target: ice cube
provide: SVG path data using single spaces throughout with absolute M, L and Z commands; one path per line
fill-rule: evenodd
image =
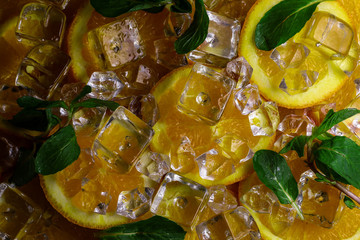
M 189 27 L 191 23 L 191 15 L 188 13 L 179 13 L 170 11 L 166 19 L 164 24 L 164 28 L 165 36 L 169 37 L 173 36 L 177 37 L 182 35 Z
M 208 9 L 212 10 L 218 6 L 220 2 L 221 3 L 222 1 L 220 0 L 204 0 L 204 3 Z
M 213 125 L 218 122 L 225 108 L 235 84 L 233 80 L 217 72 L 210 68 L 200 64 L 195 64 L 189 76 L 185 87 L 177 106 L 179 110 L 197 120 L 202 120 L 208 124 Z
M 262 102 L 257 85 L 248 84 L 242 88 L 236 89 L 235 92 L 235 96 L 234 100 L 237 108 L 243 115 L 247 115 L 255 111 L 259 108 L 262 103 Z
M 72 124 L 77 134 L 83 135 L 90 136 L 94 134 L 98 131 L 102 124 L 106 113 L 106 108 L 104 107 L 99 107 L 95 108 L 83 108 L 75 112 L 72 119 Z
M 98 198 L 96 199 L 100 201 L 94 209 L 94 212 L 98 214 L 105 215 L 107 211 L 107 209 L 109 205 L 112 198 L 110 194 L 107 192 L 100 191 L 101 198 Z
M 164 175 L 170 171 L 170 158 L 166 155 L 150 151 L 143 154 L 140 159 L 136 164 L 135 166 L 138 171 L 143 174 L 147 176 L 154 181 L 159 182 L 161 182 L 160 181 Z
M 234 240 L 234 238 L 224 216 L 220 214 L 204 222 L 203 222 L 196 226 L 196 230 L 199 240 Z
M 20 14 L 16 28 L 15 33 L 19 41 L 23 42 L 27 45 L 35 46 L 40 43 L 50 43 L 60 47 L 61 45 L 65 30 L 66 18 L 65 14 L 60 10 L 51 4 L 41 3 L 29 3 L 24 6 Z
M 312 131 L 312 130 L 315 125 L 307 116 L 301 116 L 293 114 L 288 114 L 290 115 L 286 115 L 279 125 L 277 129 L 285 134 L 290 135 L 300 135 L 305 133 L 307 135 L 311 135 Z
M 344 208 L 344 204 L 342 200 L 343 196 L 339 190 L 326 183 L 320 182 L 315 181 L 316 176 L 310 169 L 301 175 L 299 183 L 299 189 L 300 193 L 297 199 L 297 203 L 301 208 L 306 221 L 314 223 L 326 228 L 331 228 L 334 224 L 339 218 Z
M 235 209 L 224 213 L 223 214 L 224 216 L 230 229 L 235 240 L 243 240 L 247 239 L 256 240 L 260 240 L 261 236 L 258 228 L 256 223 L 253 218 L 245 207 L 241 206 L 240 206 Z
M 41 209 L 30 199 L 17 189 L 5 183 L 0 183 L 0 211 L 1 215 L 0 222 L 0 231 L 3 235 L 8 237 L 7 239 L 16 239 L 17 235 L 21 236 L 26 234 L 28 228 L 29 228 L 33 225 L 35 225 L 41 216 Z
M 108 72 L 93 72 L 87 84 L 88 85 L 92 88 L 92 91 L 87 96 L 91 98 L 95 98 L 103 100 L 110 100 L 117 96 L 120 92 L 124 86 L 124 83 L 117 77 L 116 73 L 111 71 L 106 71 Z
M 207 204 L 212 210 L 215 214 L 219 214 L 226 211 L 236 208 L 238 205 L 237 201 L 235 197 L 231 192 L 226 189 L 226 186 L 222 185 L 215 185 L 217 186 L 213 186 L 208 189 L 209 195 L 209 199 L 207 203 Z
M 225 71 L 226 71 L 227 76 L 237 81 L 237 85 L 236 88 L 242 88 L 249 84 L 252 75 L 253 69 L 244 57 L 239 57 L 227 63 Z
M 44 99 L 49 99 L 57 88 L 61 82 L 68 70 L 70 62 L 70 57 L 60 49 L 52 45 L 38 45 L 31 50 L 24 59 L 20 65 L 16 78 L 15 83 L 18 86 L 22 86 L 29 89 L 33 90 L 35 94 Z
M 207 195 L 207 189 L 202 185 L 191 180 L 176 174 L 169 172 L 165 177 L 161 184 L 159 189 L 154 198 L 151 207 L 151 212 L 157 215 L 165 217 L 185 227 L 190 227 L 196 214 L 201 207 L 203 202 Z
M 98 134 L 93 144 L 92 151 L 94 156 L 108 163 L 110 167 L 116 169 L 120 172 L 125 173 L 129 171 L 138 159 L 140 155 L 149 143 L 153 135 L 153 130 L 148 125 L 125 108 L 120 106 L 110 117 L 105 125 Z M 117 136 L 115 140 L 113 136 Z
M 154 193 L 154 189 L 147 187 L 143 187 L 141 188 L 137 188 L 130 191 L 122 191 L 119 196 L 118 200 L 116 213 L 120 215 L 124 216 L 128 218 L 135 219 L 143 215 L 149 211 L 150 209 L 151 202 L 153 193 Z
M 240 33 L 240 23 L 236 20 L 223 16 L 211 11 L 207 11 L 209 18 L 210 22 L 209 23 L 208 34 L 204 42 L 194 51 L 189 53 L 189 58 L 194 61 L 200 62 L 211 63 L 219 67 L 223 67 L 229 61 L 233 58 L 237 56 L 237 47 L 239 39 Z M 212 56 L 208 60 L 209 55 Z
M 356 88 L 356 96 L 359 96 L 360 92 L 360 78 L 355 79 L 354 81 Z
M 207 152 L 203 154 L 196 158 L 196 160 L 198 164 L 200 177 L 204 179 L 213 180 L 217 180 L 222 179 L 230 175 L 235 172 L 235 165 L 233 160 L 232 159 L 225 156 L 220 152 L 219 153 L 216 149 L 212 149 Z
M 247 140 L 234 134 L 226 134 L 220 138 L 216 140 L 216 142 L 222 150 L 234 160 L 238 163 L 244 162 L 251 159 L 253 155 L 253 151 L 249 148 Z
M 93 30 L 89 33 L 89 42 L 93 47 L 103 64 L 106 69 L 116 69 L 130 62 L 138 60 L 145 56 L 141 38 L 139 32 L 136 21 L 133 18 L 130 17 L 121 19 L 100 27 Z
M 174 38 L 170 38 L 160 39 L 154 41 L 155 53 L 155 59 L 157 63 L 171 70 L 179 67 L 187 65 L 187 60 L 185 55 L 177 53 L 174 47 L 174 44 L 176 40 L 175 36 Z
M 260 108 L 253 112 L 248 115 L 249 120 L 252 132 L 254 136 L 271 136 L 275 133 L 279 123 L 280 119 L 278 109 L 276 103 L 272 102 L 264 102 L 260 107 Z
M 305 45 L 291 41 L 287 41 L 287 42 L 275 48 L 272 52 L 270 56 L 270 57 L 279 67 L 279 68 L 283 70 L 287 68 L 298 68 L 305 60 L 308 55 L 309 55 L 310 51 Z
M 258 184 L 260 185 L 255 185 L 251 187 L 248 191 L 241 195 L 240 201 L 254 211 L 260 213 L 271 213 L 271 209 L 272 205 L 276 203 L 277 199 L 276 195 L 269 189 L 264 185 L 262 184 Z
M 341 58 L 345 57 L 348 53 L 351 46 L 353 40 L 354 34 L 351 27 L 345 22 L 341 19 L 329 13 L 325 12 L 319 12 L 314 14 L 311 20 L 309 20 L 310 26 L 306 34 L 306 38 L 314 43 L 314 45 L 324 52 L 328 54 L 332 58 Z
M 184 136 L 181 140 L 180 144 L 179 145 L 176 150 L 172 150 L 171 153 L 171 168 L 175 171 L 177 171 L 181 173 L 187 173 L 192 170 L 195 166 L 195 152 L 193 148 L 190 140 L 188 137 Z
M 319 76 L 319 73 L 315 71 L 307 70 L 302 70 L 298 71 L 297 69 L 294 71 L 287 71 L 284 76 L 279 85 L 280 90 L 281 89 L 290 95 L 294 95 L 307 91 L 317 80 Z
M 275 234 L 279 234 L 282 232 L 287 230 L 294 222 L 296 216 L 296 212 L 294 208 L 290 205 L 286 205 L 280 204 L 277 200 L 271 207 L 271 212 L 269 216 L 270 222 L 272 223 L 271 225 L 271 229 Z
M 49 0 L 52 2 L 61 9 L 65 9 L 70 0 Z

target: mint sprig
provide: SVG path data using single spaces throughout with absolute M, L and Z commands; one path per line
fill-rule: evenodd
M 318 4 L 327 0 L 283 0 L 270 9 L 261 19 L 257 25 L 255 31 L 255 43 L 258 49 L 267 51 L 271 50 L 284 43 L 293 36 L 301 30 L 309 19 L 310 19 Z
M 165 218 L 159 216 L 155 216 L 149 219 L 133 223 L 123 225 L 111 228 L 107 230 L 96 233 L 96 237 L 102 240 L 158 240 L 184 240 L 186 233 L 180 226 L 173 222 Z
M 121 0 L 123 1 L 115 0 L 90 0 L 90 2 L 97 12 L 106 17 L 116 17 L 129 12 L 143 10 L 148 12 L 155 13 L 162 11 L 166 5 L 170 5 L 170 11 L 180 13 L 188 13 L 192 12 L 192 6 L 188 0 Z M 177 53 L 184 54 L 196 49 L 199 45 L 203 43 L 207 36 L 208 32 L 209 20 L 203 0 L 195 0 L 195 9 L 194 18 L 189 28 L 175 41 L 175 49 Z
M 80 148 L 77 142 L 74 128 L 70 123 L 75 112 L 82 108 L 87 108 L 100 107 L 104 106 L 114 111 L 119 105 L 119 103 L 92 98 L 81 101 L 91 90 L 91 86 L 85 86 L 79 95 L 75 97 L 73 101 L 68 105 L 63 101 L 46 101 L 29 96 L 25 96 L 16 100 L 23 109 L 12 118 L 9 122 L 19 128 L 41 132 L 39 136 L 34 139 L 35 145 L 32 151 L 23 149 L 13 175 L 9 180 L 19 186 L 25 184 L 38 174 L 46 175 L 53 174 L 64 169 L 76 160 L 80 154 Z M 53 109 L 60 107 L 67 111 L 68 120 L 63 125 L 61 119 L 53 113 Z M 48 136 L 50 132 L 54 133 L 50 136 Z
M 360 146 L 350 139 L 346 137 L 333 136 L 326 132 L 332 127 L 348 118 L 360 113 L 360 110 L 348 108 L 337 112 L 329 111 L 320 126 L 314 128 L 311 136 L 298 136 L 293 139 L 278 153 L 267 150 L 261 150 L 255 153 L 254 158 L 254 168 L 260 180 L 276 194 L 281 204 L 285 195 L 290 195 L 292 200 L 296 195 L 294 181 L 290 170 L 283 165 L 287 163 L 280 154 L 284 154 L 291 150 L 295 150 L 299 157 L 303 157 L 306 150 L 307 157 L 306 162 L 309 167 L 317 176 L 316 181 L 327 183 L 335 187 L 360 205 L 360 198 L 353 193 L 342 184 L 348 184 L 360 189 Z M 277 174 L 278 186 L 272 184 L 275 172 L 280 171 L 284 172 L 285 177 Z M 347 198 L 346 205 L 350 207 L 351 203 Z M 284 186 L 291 186 L 292 190 L 288 190 Z M 265 173 L 263 168 L 268 168 Z

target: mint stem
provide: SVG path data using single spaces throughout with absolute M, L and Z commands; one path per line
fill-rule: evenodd
M 340 183 L 336 182 L 332 185 L 335 187 L 339 190 L 345 194 L 353 200 L 358 204 L 360 205 L 360 198 L 352 192 L 342 185 Z

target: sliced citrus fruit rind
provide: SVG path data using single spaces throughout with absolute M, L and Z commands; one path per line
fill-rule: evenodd
M 325 61 L 325 68 L 327 68 L 327 74 L 316 81 L 314 85 L 307 89 L 307 91 L 292 95 L 290 95 L 281 89 L 279 87 L 280 79 L 275 82 L 261 66 L 260 62 L 265 59 L 258 53 L 260 52 L 264 52 L 257 49 L 255 45 L 255 29 L 259 21 L 265 13 L 275 5 L 281 1 L 265 0 L 256 2 L 249 12 L 244 24 L 240 37 L 239 50 L 239 54 L 245 58 L 253 68 L 253 74 L 251 80 L 258 86 L 262 96 L 275 102 L 280 106 L 291 108 L 303 108 L 313 106 L 325 101 L 328 98 L 338 91 L 349 79 L 347 75 L 332 61 L 320 57 L 319 62 Z M 351 22 L 345 10 L 342 8 L 341 4 L 335 1 L 327 1 L 319 4 L 316 11 L 324 11 L 333 14 L 351 25 Z M 300 39 L 306 29 L 304 28 L 301 32 L 294 36 L 295 42 Z M 270 53 L 265 52 L 264 57 L 268 57 Z
M 193 66 L 187 66 L 175 70 L 162 78 L 154 88 L 152 92 L 158 104 L 160 114 L 160 118 L 153 128 L 155 133 L 150 145 L 152 151 L 158 152 L 168 155 L 175 149 L 183 137 L 187 137 L 191 141 L 196 157 L 208 151 L 216 146 L 215 140 L 220 137 L 226 134 L 233 133 L 242 136 L 248 140 L 252 150 L 255 151 L 266 148 L 271 148 L 275 139 L 274 135 L 270 137 L 264 136 L 255 138 L 252 134 L 247 116 L 242 116 L 233 103 L 233 95 L 230 99 L 224 111 L 223 116 L 217 124 L 213 126 L 208 125 L 205 123 L 194 120 L 185 114 L 178 111 L 177 106 L 178 101 L 187 81 L 187 78 Z M 184 176 L 206 186 L 222 184 L 227 185 L 234 183 L 243 179 L 253 171 L 252 165 L 252 161 L 248 160 L 236 166 L 235 172 L 225 177 L 212 180 L 202 178 L 199 174 L 199 169 L 195 160 L 189 171 L 179 173 Z M 233 131 L 228 130 L 233 128 Z

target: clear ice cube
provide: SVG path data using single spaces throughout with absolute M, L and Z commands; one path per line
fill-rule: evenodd
M 198 50 L 220 57 L 225 58 L 229 60 L 237 56 L 237 45 L 239 40 L 240 32 L 240 23 L 236 20 L 223 16 L 211 11 L 207 11 L 210 20 L 209 25 L 208 34 L 204 42 L 198 48 Z
M 154 193 L 154 189 L 148 187 L 144 187 L 142 188 L 137 188 L 130 191 L 122 191 L 119 196 L 118 200 L 116 213 L 120 215 L 124 216 L 128 218 L 135 219 L 143 215 L 149 211 L 150 209 L 151 202 L 153 193 Z
M 208 240 L 210 239 L 215 240 L 243 240 L 247 239 L 260 240 L 261 236 L 258 228 L 254 220 L 248 211 L 243 207 L 239 207 L 234 210 L 225 212 L 214 217 L 196 226 L 196 230 L 199 240 Z
M 240 201 L 254 211 L 260 213 L 271 213 L 271 207 L 278 201 L 276 195 L 269 189 L 264 185 L 262 184 L 258 184 L 260 185 L 255 185 L 250 188 L 247 192 L 241 195 Z
M 170 160 L 169 156 L 162 154 L 150 151 L 143 154 L 140 159 L 136 164 L 135 166 L 138 171 L 143 174 L 147 176 L 151 179 L 156 182 L 159 182 L 166 173 L 170 172 Z
M 0 231 L 3 235 L 8 237 L 7 239 L 16 239 L 17 235 L 21 236 L 26 234 L 28 228 L 36 224 L 41 216 L 41 209 L 30 199 L 17 189 L 5 183 L 0 183 L 0 211 L 1 215 L 0 222 Z
M 247 239 L 256 240 L 260 240 L 261 236 L 257 225 L 255 221 L 246 208 L 242 206 L 240 206 L 235 209 L 234 210 L 223 213 L 224 216 L 230 229 L 235 240 L 243 240 Z
M 153 95 L 149 93 L 150 94 L 148 94 L 144 96 L 134 96 L 130 102 L 128 109 L 140 118 L 150 126 L 154 126 L 157 121 L 158 121 L 159 117 L 159 112 L 157 104 L 155 99 Z
M 61 9 L 65 9 L 68 4 L 70 0 L 49 0 L 52 2 Z
M 300 135 L 305 133 L 307 135 L 311 135 L 312 131 L 312 130 L 315 125 L 307 116 L 301 116 L 293 114 L 288 114 L 290 115 L 286 115 L 278 126 L 277 130 L 278 130 L 288 135 Z
M 160 39 L 154 41 L 155 53 L 155 59 L 157 63 L 171 70 L 179 67 L 187 65 L 187 60 L 185 55 L 177 53 L 174 47 L 174 44 L 176 40 L 175 36 L 174 38 L 170 38 Z
M 225 66 L 228 61 L 237 56 L 237 47 L 239 39 L 241 26 L 239 22 L 230 18 L 223 16 L 211 11 L 207 11 L 209 18 L 210 22 L 209 23 L 208 34 L 204 42 L 194 51 L 190 52 L 189 57 L 192 60 L 198 62 L 209 63 L 221 67 Z
M 39 3 L 29 3 L 24 6 L 20 14 L 16 28 L 15 33 L 19 41 L 23 42 L 27 45 L 35 46 L 40 43 L 50 43 L 60 47 L 64 34 L 65 30 L 66 18 L 65 14 L 60 10 L 51 4 Z
M 230 175 L 235 172 L 235 165 L 233 160 L 232 159 L 225 156 L 220 152 L 215 149 L 212 149 L 207 152 L 203 154 L 196 158 L 196 160 L 198 164 L 199 170 L 199 174 L 201 178 L 211 180 L 217 180 L 222 179 Z
M 190 227 L 197 213 L 204 203 L 203 204 L 204 200 L 207 196 L 207 189 L 202 185 L 191 180 L 181 176 L 174 173 L 168 173 L 165 177 L 161 184 L 159 189 L 154 198 L 151 207 L 151 212 L 157 215 L 165 217 L 185 227 Z
M 306 34 L 306 38 L 314 43 L 314 46 L 319 47 L 319 49 L 328 54 L 332 58 L 341 58 L 345 57 L 348 53 L 352 43 L 354 36 L 352 29 L 347 23 L 331 14 L 326 12 L 319 12 L 314 14 L 311 20 L 309 20 L 310 26 Z
M 323 227 L 327 228 L 331 228 L 341 215 L 344 208 L 344 205 L 342 200 L 343 196 L 339 190 L 326 183 L 316 181 L 316 175 L 309 169 L 300 176 L 299 184 L 299 191 L 300 193 L 296 201 L 301 208 L 306 221 L 317 224 Z
M 234 237 L 233 237 L 230 229 L 224 216 L 220 214 L 204 222 L 203 222 L 196 226 L 196 230 L 199 240 L 234 240 Z
M 262 102 L 259 91 L 257 85 L 248 84 L 242 88 L 236 89 L 235 92 L 235 96 L 234 100 L 237 108 L 243 115 L 247 115 L 255 111 L 259 108 L 262 103 Z
M 141 38 L 138 30 L 137 23 L 132 17 L 121 19 L 100 27 L 93 30 L 89 33 L 89 41 L 92 46 L 99 57 L 103 64 L 106 69 L 116 69 L 130 62 L 138 60 L 145 56 Z
M 70 62 L 70 57 L 60 49 L 52 45 L 38 45 L 31 50 L 23 60 L 20 66 L 16 77 L 15 84 L 29 89 L 33 91 L 39 97 L 43 99 L 49 99 L 57 88 L 61 82 L 68 70 Z
M 187 173 L 191 171 L 195 166 L 195 152 L 192 145 L 190 140 L 188 137 L 184 136 L 181 140 L 181 141 L 179 145 L 176 150 L 172 150 L 171 153 L 171 169 L 172 169 L 181 173 Z
M 296 68 L 300 66 L 305 60 L 308 55 L 309 55 L 310 51 L 305 45 L 291 41 L 287 41 L 287 42 L 275 48 L 272 52 L 270 56 L 270 57 L 279 67 L 279 68 L 283 70 L 287 68 Z
M 209 199 L 207 203 L 207 204 L 212 210 L 215 214 L 219 214 L 226 211 L 236 208 L 238 205 L 236 197 L 229 191 L 227 190 L 226 186 L 222 185 L 215 185 L 217 186 L 213 186 L 208 189 L 209 195 Z
M 92 91 L 87 96 L 91 98 L 95 98 L 103 100 L 110 100 L 117 96 L 120 92 L 124 86 L 124 83 L 117 77 L 116 73 L 111 71 L 106 71 L 108 72 L 93 72 L 87 84 L 88 85 L 92 88 Z
M 226 134 L 220 138 L 216 140 L 216 142 L 224 153 L 224 152 L 228 155 L 234 160 L 239 163 L 244 162 L 251 159 L 253 155 L 253 151 L 249 148 L 247 140 L 234 134 Z
M 221 3 L 222 1 L 220 0 L 204 0 L 204 3 L 208 9 L 212 10 L 218 6 L 220 2 Z
M 106 161 L 109 165 L 111 167 L 123 173 L 130 171 L 130 170 L 138 159 L 140 155 L 148 145 L 153 135 L 153 130 L 144 122 L 124 107 L 120 106 L 110 117 L 107 122 L 97 135 L 92 148 L 93 155 L 101 160 Z M 117 136 L 115 140 L 113 135 Z
M 179 110 L 197 120 L 201 120 L 213 126 L 217 121 L 218 122 L 225 108 L 235 84 L 235 81 L 217 72 L 210 68 L 200 64 L 195 64 L 191 72 L 188 77 L 188 80 L 177 106 Z
M 180 13 L 169 11 L 169 13 L 166 19 L 164 24 L 164 28 L 165 36 L 169 37 L 173 36 L 177 37 L 182 35 L 189 27 L 191 23 L 191 15 L 188 13 Z
M 226 71 L 227 76 L 237 81 L 237 85 L 236 88 L 242 88 L 249 84 L 253 71 L 253 69 L 244 57 L 239 57 L 227 63 L 225 71 Z
M 317 80 L 319 76 L 319 73 L 315 71 L 307 70 L 302 70 L 298 71 L 297 69 L 294 71 L 287 71 L 284 76 L 279 85 L 279 88 L 284 91 L 290 95 L 293 95 L 301 93 L 307 91 L 310 87 L 314 85 Z
M 360 78 L 356 78 L 354 81 L 356 88 L 356 96 L 359 96 L 360 92 Z
M 248 115 L 249 120 L 251 129 L 254 136 L 271 136 L 275 133 L 279 123 L 280 122 L 280 118 L 278 109 L 276 103 L 272 102 L 264 102 L 260 107 L 260 108 L 253 112 Z
M 90 136 L 94 134 L 98 131 L 102 124 L 106 113 L 106 108 L 104 107 L 98 107 L 96 108 L 83 108 L 75 112 L 72 119 L 72 124 L 77 134 Z

